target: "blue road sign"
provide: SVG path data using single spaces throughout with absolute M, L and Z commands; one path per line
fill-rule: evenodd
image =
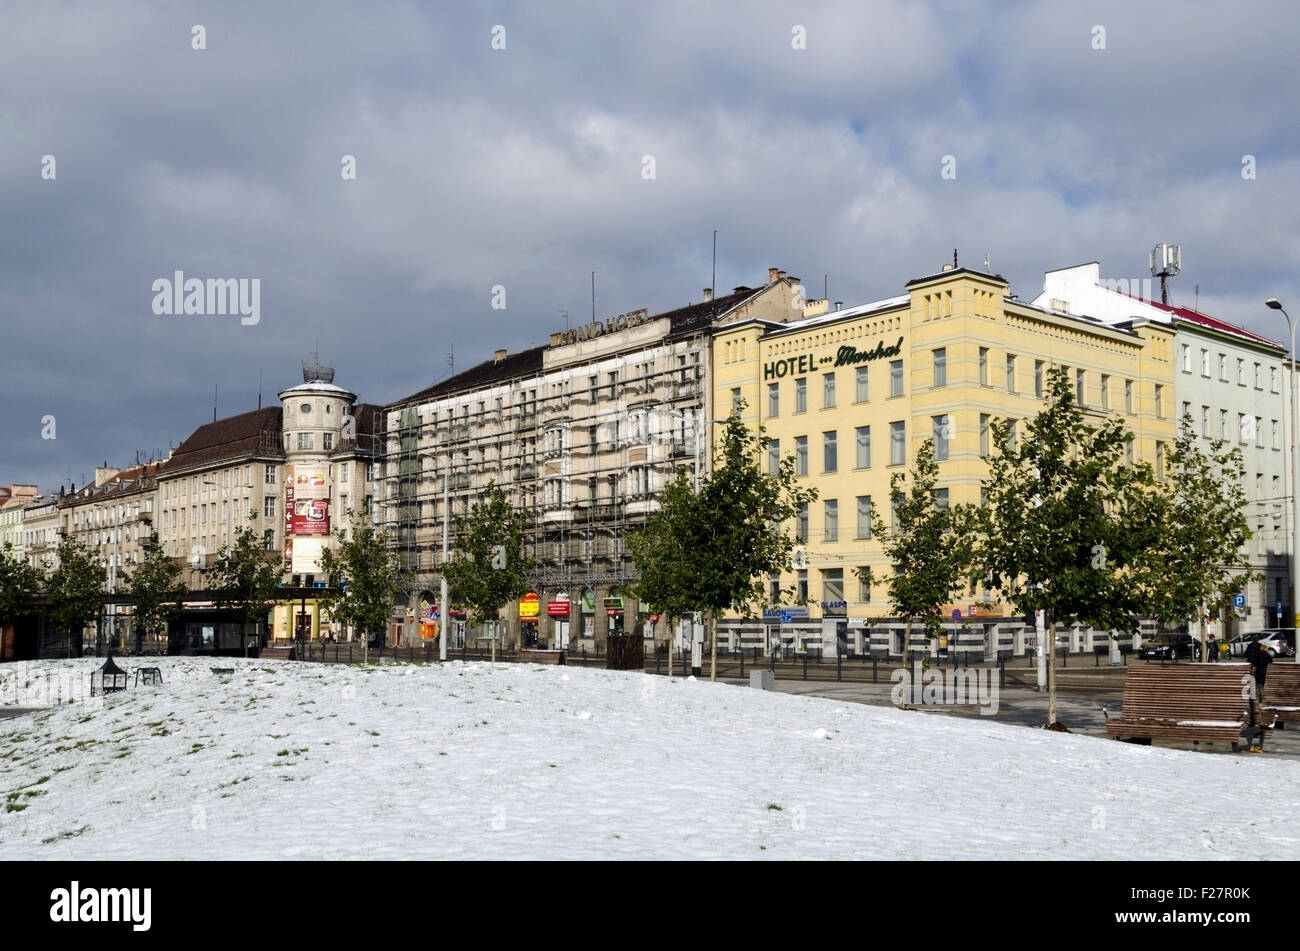
M 1245 596 L 1241 594 L 1236 594 L 1238 595 L 1234 595 L 1234 607 L 1245 607 Z
M 952 620 L 960 620 L 962 616 L 962 613 L 960 609 L 954 609 L 952 613 Z
M 783 613 L 779 616 L 782 623 L 789 623 L 793 620 L 792 615 L 787 613 Z

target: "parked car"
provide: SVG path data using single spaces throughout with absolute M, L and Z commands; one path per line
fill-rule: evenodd
M 1295 656 L 1296 632 L 1294 628 L 1283 628 L 1244 633 L 1229 642 L 1229 654 L 1234 657 L 1243 656 L 1251 643 L 1258 642 L 1269 650 L 1275 656 Z
M 1257 638 L 1261 646 L 1267 647 L 1274 656 L 1295 656 L 1296 632 L 1294 628 L 1283 628 L 1281 629 L 1267 629 L 1259 633 Z
M 1145 660 L 1174 660 L 1182 658 L 1200 659 L 1201 652 L 1200 643 L 1187 633 L 1160 635 L 1139 649 L 1138 658 Z

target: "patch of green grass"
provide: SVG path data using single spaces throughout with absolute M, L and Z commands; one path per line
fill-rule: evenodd
M 91 828 L 87 825 L 74 830 L 64 832 L 57 835 L 46 838 L 42 840 L 42 844 L 51 844 L 60 840 L 78 837 Z
M 192 754 L 198 751 L 203 748 L 203 744 L 199 743 L 194 743 L 191 747 L 187 752 L 187 755 Z
M 243 758 L 249 754 L 236 752 L 236 753 L 231 754 L 230 759 Z
M 6 812 L 20 812 L 26 809 L 27 805 L 10 802 L 6 804 Z
M 378 736 L 380 735 L 378 731 L 372 730 L 368 730 L 366 731 L 369 735 L 374 736 Z
M 288 749 L 284 749 L 277 752 L 275 756 L 280 757 L 289 756 L 292 752 Z
M 127 749 L 121 752 L 113 758 L 118 759 L 124 758 L 131 755 L 131 750 Z
M 769 811 L 783 811 L 783 807 L 778 804 L 774 803 L 769 803 L 767 807 Z

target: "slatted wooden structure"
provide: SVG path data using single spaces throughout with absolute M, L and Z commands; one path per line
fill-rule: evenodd
M 1264 697 L 1260 707 L 1266 716 L 1275 716 L 1278 721 L 1287 722 L 1300 722 L 1300 665 L 1293 661 L 1275 661 L 1268 668 L 1265 681 Z
M 1106 721 L 1107 733 L 1117 738 L 1163 739 L 1229 743 L 1234 749 L 1255 723 L 1260 725 L 1259 741 L 1272 723 L 1272 715 L 1252 716 L 1253 694 L 1253 676 L 1249 664 L 1226 663 L 1209 665 L 1188 663 L 1184 664 L 1135 664 L 1127 667 L 1121 716 Z M 1272 687 L 1271 670 L 1268 685 Z

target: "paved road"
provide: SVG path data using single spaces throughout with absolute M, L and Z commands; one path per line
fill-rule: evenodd
M 1072 732 L 1101 737 L 1107 737 L 1102 706 L 1117 714 L 1122 704 L 1122 675 L 1114 680 L 1114 686 L 1091 685 L 1079 688 L 1057 687 L 1057 720 Z M 782 692 L 881 706 L 891 706 L 891 684 L 829 683 L 777 680 L 775 689 Z M 1047 721 L 1048 697 L 1034 689 L 1009 686 L 998 691 L 998 708 L 991 720 L 1040 729 Z M 1274 730 L 1265 744 L 1265 754 L 1300 760 L 1300 725 L 1291 724 L 1289 730 Z M 915 706 L 910 707 L 920 715 L 981 716 L 978 706 Z M 1189 742 L 1161 741 L 1156 745 L 1178 749 L 1196 749 L 1234 755 L 1226 744 L 1193 744 Z M 731 680 L 734 685 L 747 686 L 746 682 Z

